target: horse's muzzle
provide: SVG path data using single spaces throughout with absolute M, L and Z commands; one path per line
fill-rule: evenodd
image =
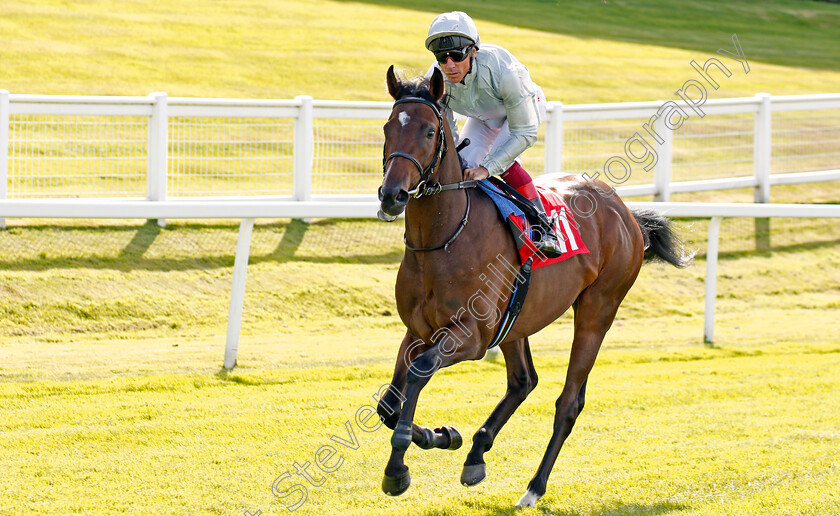
M 398 218 L 398 216 L 391 216 L 384 213 L 381 208 L 380 208 L 377 213 L 377 217 L 381 220 L 387 222 L 392 222 Z
M 389 222 L 395 220 L 404 210 L 410 198 L 407 191 L 398 187 L 391 188 L 379 187 L 378 195 L 380 202 L 380 209 L 378 215 L 380 219 Z

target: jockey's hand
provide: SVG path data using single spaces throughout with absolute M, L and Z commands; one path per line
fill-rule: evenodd
M 489 177 L 489 172 L 484 166 L 480 166 L 475 168 L 469 168 L 464 171 L 464 180 L 480 180 L 485 179 Z

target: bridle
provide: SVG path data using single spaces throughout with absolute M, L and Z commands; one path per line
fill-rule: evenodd
M 395 101 L 394 108 L 398 105 L 409 103 L 419 103 L 429 106 L 435 114 L 438 120 L 438 127 L 436 131 L 437 145 L 429 165 L 425 169 L 418 159 L 409 153 L 397 151 L 383 158 L 383 175 L 385 174 L 388 163 L 393 159 L 399 157 L 410 160 L 417 168 L 420 174 L 420 180 L 415 188 L 408 192 L 409 196 L 416 198 L 434 195 L 446 190 L 459 189 L 466 189 L 475 187 L 478 181 L 474 180 L 466 181 L 444 185 L 437 183 L 429 185 L 429 180 L 443 160 L 448 150 L 444 128 L 444 120 L 441 111 L 434 103 L 419 97 L 406 97 Z M 466 190 L 467 204 L 465 215 L 455 233 L 444 243 L 438 246 L 425 248 L 412 248 L 403 237 L 406 248 L 414 252 L 426 252 L 441 249 L 446 250 L 462 231 L 468 222 L 470 210 L 470 199 L 469 190 Z
M 394 158 L 401 157 L 410 160 L 417 168 L 420 174 L 420 180 L 417 186 L 412 190 L 408 192 L 410 196 L 417 198 L 427 195 L 434 195 L 438 191 L 431 191 L 427 190 L 428 181 L 437 168 L 438 164 L 442 162 L 447 152 L 447 148 L 445 135 L 443 127 L 444 122 L 442 113 L 435 104 L 425 99 L 418 97 L 408 97 L 397 100 L 394 104 L 394 109 L 399 104 L 416 103 L 425 104 L 431 108 L 435 114 L 438 120 L 438 127 L 436 131 L 437 144 L 430 164 L 424 168 L 417 158 L 408 153 L 397 151 L 383 158 L 383 175 L 388 164 Z

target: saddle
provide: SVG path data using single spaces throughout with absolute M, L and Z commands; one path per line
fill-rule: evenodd
M 562 261 L 578 254 L 588 253 L 572 214 L 560 197 L 548 190 L 537 187 L 538 192 L 549 216 L 544 218 L 531 202 L 514 189 L 498 178 L 490 178 L 478 182 L 476 186 L 491 198 L 511 231 L 520 256 L 521 266 L 509 303 L 496 334 L 488 347 L 489 350 L 501 343 L 511 330 L 520 312 L 528 291 L 532 270 Z M 533 228 L 537 226 L 544 227 L 549 224 L 553 225 L 556 233 L 561 240 L 560 247 L 566 251 L 556 258 L 548 258 L 541 254 L 534 243 Z
M 500 179 L 494 177 L 479 182 L 477 186 L 493 200 L 502 217 L 506 221 L 518 248 L 521 263 L 525 264 L 531 258 L 533 262 L 533 268 L 539 268 L 563 261 L 575 255 L 588 253 L 573 215 L 561 197 L 540 186 L 536 187 L 548 215 L 544 217 L 535 207 L 533 203 Z M 535 245 L 533 233 L 535 227 L 545 227 L 549 225 L 553 226 L 560 242 L 560 247 L 566 251 L 556 258 L 548 258 L 540 254 Z

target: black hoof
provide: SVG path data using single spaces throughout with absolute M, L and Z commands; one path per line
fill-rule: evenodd
M 479 464 L 471 465 L 465 465 L 462 471 L 461 478 L 461 483 L 466 486 L 475 486 L 486 478 L 486 466 L 483 462 Z
M 411 483 L 411 478 L 407 467 L 404 472 L 394 477 L 385 474 L 382 483 L 382 489 L 384 493 L 390 496 L 398 496 L 404 493 L 409 487 Z
M 461 434 L 453 427 L 449 426 L 434 429 L 436 433 L 442 434 L 445 440 L 444 445 L 440 448 L 451 450 L 457 450 L 462 446 L 463 442 Z

